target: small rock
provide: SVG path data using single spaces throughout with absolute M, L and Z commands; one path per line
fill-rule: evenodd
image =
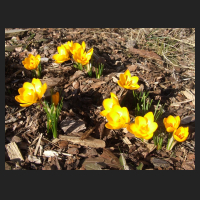
M 48 62 L 49 58 L 41 58 L 40 62 L 41 60 L 41 64 L 42 63 Z
M 170 165 L 167 161 L 153 157 L 150 159 L 150 160 L 152 164 L 156 167 L 161 167 L 166 168 L 170 167 Z

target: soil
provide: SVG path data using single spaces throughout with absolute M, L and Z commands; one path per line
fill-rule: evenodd
M 14 47 L 5 51 L 5 169 L 13 170 L 121 170 L 125 168 L 131 170 L 195 170 L 195 70 L 194 66 L 195 60 L 195 51 L 193 50 L 183 53 L 186 48 L 177 54 L 175 64 L 164 55 L 146 45 L 154 35 L 150 34 L 152 30 L 146 29 L 144 33 L 140 38 L 139 29 L 125 28 L 22 28 L 26 32 L 9 38 L 5 38 L 5 47 Z M 146 144 L 124 129 L 112 130 L 105 128 L 105 119 L 99 114 L 103 109 L 102 103 L 105 98 L 110 98 L 110 92 L 115 93 L 121 102 L 123 89 L 117 83 L 120 73 L 124 73 L 126 69 L 130 69 L 131 75 L 139 76 L 140 91 L 149 91 L 149 96 L 153 101 L 151 109 L 153 112 L 160 99 L 160 105 L 164 105 L 164 112 L 157 122 L 163 131 L 163 117 L 180 115 L 182 126 L 189 126 L 189 136 L 185 142 L 177 143 L 171 151 L 166 151 L 167 135 L 165 133 L 162 150 L 156 150 L 152 138 Z M 25 108 L 20 107 L 14 97 L 18 94 L 18 90 L 24 83 L 32 80 L 31 73 L 23 67 L 22 62 L 29 53 L 42 55 L 42 76 L 41 81 L 47 83 L 49 89 L 56 91 L 62 90 L 63 104 L 58 123 L 58 138 L 54 139 L 51 134 L 47 134 L 46 121 L 46 115 L 42 108 L 35 105 Z M 103 74 L 100 79 L 96 79 L 94 66 L 92 77 L 89 77 L 87 73 L 74 68 L 71 60 L 60 64 L 54 63 L 52 56 L 57 53 L 57 47 L 71 40 L 80 44 L 85 41 L 87 50 L 93 47 L 94 51 L 94 60 L 104 64 Z M 128 109 L 131 116 L 135 116 L 132 91 L 128 91 L 124 104 Z M 23 159 L 11 157 L 6 146 L 11 143 L 15 143 Z M 180 39 L 184 42 L 176 43 L 178 47 L 189 45 L 185 40 L 191 36 L 194 30 L 184 29 L 184 33 Z M 176 29 L 162 29 L 162 36 L 169 36 Z M 126 167 L 123 168 L 119 161 L 120 156 L 126 161 Z M 45 94 L 46 101 L 51 100 L 48 90 Z M 6 28 L 5 30 L 13 30 L 16 28 Z

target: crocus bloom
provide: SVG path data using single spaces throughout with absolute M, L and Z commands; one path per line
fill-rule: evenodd
M 81 63 L 83 66 L 87 64 L 88 62 L 89 64 L 89 60 L 90 60 L 93 53 L 93 48 L 92 48 L 86 53 L 82 47 L 78 49 L 74 52 L 73 56 L 74 60 L 78 63 Z
M 126 70 L 124 74 L 120 74 L 120 76 L 118 81 L 118 85 L 123 88 L 127 89 L 134 90 L 138 89 L 140 87 L 137 83 L 139 79 L 137 76 L 133 76 L 132 78 L 129 70 Z
M 23 60 L 22 63 L 27 70 L 33 70 L 37 68 L 40 62 L 40 58 L 41 59 L 40 55 L 33 56 L 32 54 L 29 54 L 28 57 Z
M 84 51 L 86 46 L 84 41 L 83 40 L 82 44 L 81 46 L 79 43 L 73 43 L 73 41 L 70 42 L 69 40 L 66 44 L 63 45 L 68 49 L 69 49 L 70 53 L 73 54 L 80 48 L 82 47 Z
M 70 60 L 69 54 L 69 50 L 63 45 L 57 47 L 58 54 L 53 55 L 53 57 L 52 57 L 55 61 L 55 63 L 62 63 L 66 61 Z
M 152 112 L 148 112 L 148 113 L 143 116 L 145 117 L 139 116 L 138 115 L 135 119 L 135 122 L 128 125 L 127 129 L 130 133 L 134 134 L 137 138 L 142 138 L 147 140 L 153 137 L 154 132 L 155 132 L 158 127 L 158 125 L 155 121 L 154 123 L 154 116 Z
M 175 131 L 179 126 L 180 124 L 180 118 L 181 117 L 177 116 L 174 118 L 173 116 L 169 115 L 168 117 L 163 119 L 163 122 L 165 126 L 167 132 L 171 132 Z
M 59 92 L 56 92 L 56 94 L 52 95 L 52 102 L 53 102 L 56 107 L 59 102 Z
M 45 93 L 47 88 L 47 84 L 45 82 L 42 86 L 40 79 L 33 78 L 32 81 L 32 83 L 26 82 L 23 85 L 23 87 L 18 89 L 19 95 L 17 96 L 15 96 L 15 100 L 19 102 L 21 107 L 27 107 L 33 104 L 33 103 L 37 103 L 42 97 L 44 93 Z
M 113 93 L 111 91 L 110 96 L 111 94 L 111 98 L 104 99 L 103 104 L 103 106 L 105 110 L 104 110 L 101 112 L 100 113 L 101 116 L 106 116 L 111 110 L 114 105 L 119 105 L 119 102 L 117 96 Z
M 125 107 L 121 107 L 118 105 L 114 105 L 111 110 L 106 116 L 106 117 L 108 121 L 109 122 L 105 124 L 105 127 L 109 129 L 118 129 L 127 127 L 127 126 L 130 121 L 129 113 L 127 108 Z
M 182 142 L 186 140 L 189 134 L 189 127 L 184 127 L 186 128 L 182 127 L 179 127 L 178 129 L 173 132 L 173 135 L 174 139 L 178 141 L 178 142 Z

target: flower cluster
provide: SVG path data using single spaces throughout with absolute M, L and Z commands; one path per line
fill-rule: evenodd
M 110 129 L 114 129 L 127 128 L 128 131 L 136 136 L 136 137 L 145 139 L 149 139 L 153 137 L 153 133 L 154 133 L 158 126 L 156 122 L 154 122 L 154 116 L 152 112 L 148 112 L 144 117 L 138 116 L 136 117 L 135 122 L 136 123 L 130 123 L 130 118 L 128 109 L 126 107 L 122 107 L 119 105 L 119 101 L 117 97 L 114 93 L 111 92 L 111 98 L 105 99 L 103 102 L 103 106 L 105 110 L 104 110 L 99 114 L 102 116 L 106 117 L 108 123 L 105 124 L 106 128 Z
M 183 128 L 185 127 L 179 127 L 180 123 L 180 118 L 181 117 L 177 116 L 174 118 L 173 116 L 169 115 L 168 117 L 163 119 L 163 122 L 165 126 L 167 132 L 173 132 L 173 135 L 174 139 L 178 141 L 178 142 L 182 142 L 186 140 L 189 134 L 189 127 Z
M 85 51 L 86 47 L 85 42 L 83 41 L 81 46 L 79 43 L 73 43 L 73 41 L 68 41 L 68 42 L 62 45 L 57 47 L 58 53 L 53 56 L 53 60 L 54 59 L 56 63 L 62 63 L 69 60 L 73 58 L 74 61 L 78 63 L 79 63 L 84 66 L 84 65 L 88 64 L 90 60 L 93 53 L 93 48 L 92 48 L 87 52 Z M 74 56 L 71 58 L 72 54 Z
M 111 98 L 104 99 L 103 103 L 104 110 L 100 112 L 100 115 L 106 118 L 107 120 L 105 127 L 109 129 L 118 129 L 125 128 L 131 133 L 135 135 L 135 137 L 147 140 L 151 139 L 153 136 L 154 143 L 157 147 L 157 149 L 161 149 L 162 145 L 163 137 L 158 137 L 159 133 L 155 133 L 158 128 L 158 124 L 156 121 L 163 112 L 160 109 L 157 113 L 157 107 L 154 113 L 148 110 L 152 104 L 145 101 L 147 96 L 144 92 L 143 95 L 134 93 L 134 91 L 140 87 L 137 83 L 139 78 L 136 76 L 131 77 L 130 71 L 126 70 L 124 74 L 120 74 L 118 84 L 121 88 L 133 90 L 134 101 L 138 101 L 137 103 L 138 111 L 140 110 L 140 107 L 144 112 L 144 116 L 136 115 L 134 122 L 130 122 L 129 110 L 125 107 L 121 107 L 119 101 L 117 97 L 114 93 L 110 92 Z M 173 138 L 179 142 L 184 142 L 187 138 L 189 133 L 188 131 L 188 127 L 184 128 L 185 127 L 179 127 L 180 123 L 180 116 L 174 117 L 170 115 L 166 118 L 163 119 L 163 122 L 168 133 L 169 132 L 174 132 L 168 140 L 167 149 L 171 150 L 174 144 Z M 139 112 L 135 113 L 138 114 Z M 162 110 L 162 105 L 161 108 Z

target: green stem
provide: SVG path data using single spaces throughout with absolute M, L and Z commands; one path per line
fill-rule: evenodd
M 172 133 L 169 133 L 169 137 L 166 149 L 169 150 L 171 150 L 172 149 L 174 145 L 172 145 L 174 141 L 174 138 Z

